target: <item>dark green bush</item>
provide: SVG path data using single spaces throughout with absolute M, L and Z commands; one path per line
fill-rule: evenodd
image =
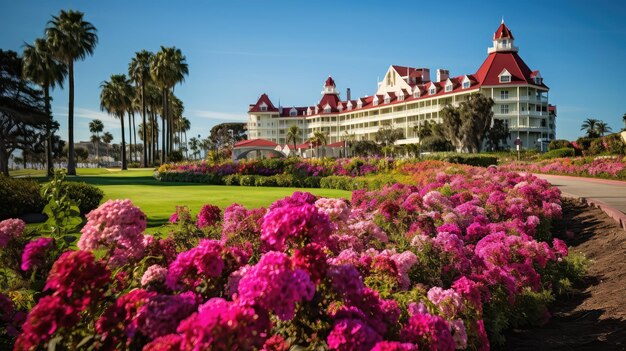
M 179 162 L 183 161 L 184 158 L 182 152 L 177 150 L 176 151 L 172 151 L 168 156 L 168 161 L 171 162 Z
M 562 139 L 556 139 L 558 140 L 553 140 L 549 143 L 548 148 L 549 151 L 565 148 L 571 148 L 573 147 L 570 141 Z
M 425 155 L 422 158 L 430 160 L 436 160 L 453 163 L 470 165 L 475 166 L 487 167 L 491 165 L 496 165 L 498 159 L 496 156 L 480 154 L 473 154 L 451 153 L 437 153 L 433 154 Z
M 33 180 L 11 178 L 0 174 L 0 220 L 10 218 L 15 218 L 27 213 L 40 213 L 45 205 L 40 195 L 40 188 L 38 183 Z
M 581 137 L 576 140 L 576 143 L 580 151 L 585 151 L 589 150 L 592 141 L 597 138 L 595 138 Z
M 557 149 L 549 151 L 542 155 L 541 157 L 545 159 L 557 158 L 574 157 L 575 155 L 575 150 L 572 148 L 560 148 L 562 149 Z
M 602 153 L 606 151 L 603 140 L 601 138 L 597 138 L 597 139 L 592 140 L 590 146 L 588 150 L 590 155 L 597 155 Z
M 239 177 L 240 181 L 240 185 L 243 186 L 254 186 L 256 183 L 256 176 L 252 175 L 243 175 Z
M 276 180 L 276 186 L 283 187 L 293 187 L 294 185 L 294 176 L 289 174 L 279 174 L 274 176 Z
M 257 176 L 255 180 L 255 184 L 253 185 L 258 186 L 273 187 L 277 186 L 276 178 L 273 176 Z
M 81 182 L 65 182 L 63 185 L 63 190 L 67 192 L 68 197 L 78 203 L 81 215 L 84 215 L 88 213 L 99 206 L 100 202 L 103 198 L 104 194 L 102 190 L 94 186 Z
M 224 184 L 229 186 L 234 185 L 238 186 L 239 184 L 240 186 L 240 175 L 236 174 L 232 174 L 230 175 L 224 176 L 223 179 Z

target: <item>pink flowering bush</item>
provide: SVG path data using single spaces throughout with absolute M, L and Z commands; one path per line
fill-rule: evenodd
M 626 160 L 621 157 L 580 157 L 576 158 L 562 158 L 545 160 L 534 163 L 513 162 L 501 167 L 507 170 L 513 171 L 550 174 L 565 175 L 584 177 L 595 177 L 613 179 L 626 180 Z
M 175 224 L 168 225 L 169 237 L 159 238 L 144 234 L 146 218 L 130 201 L 109 201 L 89 214 L 76 251 L 65 251 L 47 268 L 57 255 L 49 238 L 31 239 L 21 233 L 20 222 L 4 224 L 7 246 L 0 249 L 4 262 L 10 262 L 9 249 L 21 242 L 16 267 L 23 276 L 32 271 L 46 275 L 43 291 L 29 311 L 10 294 L 0 295 L 0 337 L 15 338 L 15 350 L 45 349 L 53 342 L 62 349 L 127 350 L 241 350 L 286 351 L 290 349 L 405 351 L 426 350 L 485 350 L 502 342 L 503 329 L 545 323 L 549 305 L 578 275 L 566 243 L 552 236 L 551 223 L 562 215 L 559 191 L 533 176 L 491 169 L 428 162 L 393 166 L 412 180 L 410 185 L 393 183 L 378 190 L 356 190 L 350 199 L 323 199 L 302 191 L 274 202 L 266 209 L 248 209 L 235 203 L 223 211 L 208 204 L 194 218 L 187 207 L 178 206 Z M 223 172 L 272 172 L 278 166 L 297 172 L 325 173 L 325 163 L 275 165 L 270 162 L 228 166 Z M 341 166 L 350 175 L 357 176 L 373 165 L 356 161 Z M 9 316 L 18 321 L 20 309 L 28 312 L 23 323 L 9 322 Z

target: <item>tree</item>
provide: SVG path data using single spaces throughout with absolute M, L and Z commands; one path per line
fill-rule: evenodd
M 287 137 L 287 143 L 293 142 L 293 150 L 294 154 L 296 153 L 296 149 L 297 141 L 300 137 L 301 129 L 295 124 L 290 126 L 288 130 L 286 135 Z
M 174 47 L 167 47 L 161 46 L 161 50 L 153 56 L 150 65 L 150 74 L 154 83 L 161 89 L 163 100 L 163 108 L 161 113 L 162 119 L 162 139 L 163 151 L 161 155 L 161 161 L 163 164 L 166 160 L 166 154 L 171 151 L 171 121 L 169 113 L 169 108 L 168 99 L 170 90 L 178 83 L 183 81 L 185 76 L 188 75 L 188 66 L 185 58 L 180 50 Z
M 89 157 L 89 152 L 87 148 L 83 147 L 77 147 L 75 150 L 78 161 L 79 160 L 83 162 L 85 162 Z
M 373 141 L 367 140 L 357 141 L 353 142 L 352 147 L 352 154 L 358 156 L 369 156 L 380 155 L 381 151 L 380 145 Z
M 82 12 L 70 10 L 69 11 L 61 10 L 58 16 L 53 16 L 46 29 L 47 40 L 52 53 L 57 59 L 65 64 L 68 68 L 69 103 L 68 110 L 68 140 L 69 144 L 68 163 L 68 175 L 76 175 L 76 169 L 74 153 L 74 61 L 78 60 L 82 60 L 88 55 L 92 55 L 98 40 L 97 31 L 93 25 L 83 19 L 84 14 Z
M 500 151 L 500 142 L 505 143 L 509 136 L 509 131 L 508 124 L 505 123 L 504 120 L 494 119 L 491 127 L 488 131 L 486 136 L 487 142 L 490 148 L 494 151 Z
M 124 132 L 124 115 L 131 104 L 132 87 L 130 81 L 122 74 L 115 75 L 112 75 L 109 81 L 106 81 L 101 84 L 101 94 L 100 92 L 101 109 L 121 120 L 121 132 L 122 140 L 121 144 L 122 162 L 122 170 L 127 170 L 126 146 Z
M 104 126 L 102 121 L 98 119 L 95 119 L 90 122 L 89 123 L 89 129 L 92 134 L 93 134 L 91 140 L 94 145 L 96 153 L 96 160 L 98 160 L 99 156 L 99 144 L 101 139 L 99 133 L 103 132 Z
M 25 150 L 37 148 L 37 143 L 41 142 L 49 126 L 49 116 L 46 112 L 45 101 L 42 91 L 32 86 L 23 76 L 23 65 L 22 60 L 14 51 L 5 51 L 0 49 L 0 172 L 8 176 L 8 163 L 10 155 L 17 149 Z
M 443 121 L 441 127 L 442 133 L 446 139 L 450 141 L 454 146 L 457 152 L 469 152 L 471 153 L 480 152 L 483 140 L 491 124 L 493 113 L 492 108 L 494 103 L 492 99 L 482 94 L 473 94 L 468 97 L 468 100 L 461 102 L 459 106 L 455 107 L 448 105 L 441 110 L 440 115 Z
M 151 79 L 150 74 L 150 64 L 153 54 L 145 49 L 139 52 L 136 52 L 135 56 L 128 65 L 129 76 L 132 80 L 140 88 L 142 119 L 142 125 L 144 132 L 147 128 L 146 115 L 147 110 L 146 101 L 146 86 Z M 148 165 L 147 147 L 143 147 L 143 158 L 142 167 L 147 167 Z M 146 140 L 144 140 L 144 146 L 148 145 L 147 144 Z
M 193 137 L 189 139 L 189 146 L 192 151 L 192 155 L 193 159 L 197 159 L 197 156 L 200 151 L 200 141 L 198 138 L 194 137 Z
M 113 135 L 109 132 L 105 132 L 102 137 L 102 141 L 107 147 L 107 156 L 109 156 L 109 150 L 110 144 L 114 138 L 113 139 Z
M 601 121 L 598 120 L 593 118 L 587 118 L 581 125 L 581 130 L 582 130 L 586 131 L 587 135 L 587 137 L 591 138 L 595 138 L 598 137 L 597 129 L 596 124 Z
M 318 158 L 320 157 L 319 152 L 319 147 L 327 145 L 327 137 L 325 133 L 320 131 L 315 131 L 317 132 L 314 132 L 312 137 L 308 140 L 316 149 L 316 155 Z
M 45 110 L 48 117 L 48 123 L 46 127 L 46 146 L 47 174 L 49 177 L 53 176 L 53 158 L 52 153 L 53 131 L 53 120 L 50 100 L 50 89 L 54 89 L 58 84 L 62 89 L 62 84 L 67 72 L 67 67 L 63 64 L 57 61 L 53 56 L 49 46 L 45 39 L 39 38 L 35 40 L 33 45 L 26 45 L 23 56 L 23 73 L 28 79 L 42 87 L 44 93 L 45 105 Z
M 191 127 L 191 123 L 189 119 L 185 117 L 182 117 L 179 122 L 179 132 L 184 135 L 185 142 L 183 143 L 185 144 L 184 148 L 186 153 L 186 158 L 190 157 L 188 156 L 187 133 L 190 129 Z M 182 134 L 180 137 L 181 137 L 182 140 Z
M 626 113 L 624 113 L 624 116 L 623 114 L 622 119 L 624 126 L 623 130 L 626 131 Z
M 599 136 L 603 136 L 608 133 L 612 132 L 612 128 L 606 123 L 602 121 L 598 121 L 595 126 L 595 130 L 596 132 Z

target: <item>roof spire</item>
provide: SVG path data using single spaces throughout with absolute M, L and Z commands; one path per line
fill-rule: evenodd
M 504 24 L 504 17 L 502 16 L 501 24 Z

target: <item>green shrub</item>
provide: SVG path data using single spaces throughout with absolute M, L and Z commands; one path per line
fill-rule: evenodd
M 232 174 L 223 177 L 223 183 L 228 186 L 236 185 L 236 186 L 240 185 L 240 175 L 236 174 Z
M 558 140 L 553 140 L 549 143 L 548 147 L 548 151 L 557 150 L 555 149 L 571 148 L 573 147 L 570 141 L 562 139 L 556 139 Z
M 94 186 L 81 182 L 65 182 L 62 186 L 63 191 L 67 193 L 68 197 L 72 200 L 78 203 L 81 215 L 84 215 L 88 213 L 99 206 L 100 202 L 103 198 L 104 194 L 102 190 Z
M 254 186 L 256 183 L 256 179 L 255 181 L 256 176 L 252 175 L 244 175 L 240 176 L 240 185 L 243 186 Z
M 575 150 L 572 148 L 560 148 L 562 149 L 557 149 L 549 151 L 542 155 L 543 160 L 544 159 L 561 158 L 570 157 L 574 157 L 575 155 Z
M 273 176 L 256 176 L 255 183 L 254 185 L 257 186 L 273 187 L 277 186 L 276 178 Z
M 473 154 L 451 153 L 436 153 L 434 154 L 424 155 L 424 159 L 432 160 L 436 160 L 453 163 L 470 165 L 475 166 L 487 167 L 491 165 L 496 165 L 498 160 L 496 156 L 480 154 Z
M 283 187 L 293 187 L 294 185 L 294 176 L 289 174 L 279 174 L 274 176 L 276 181 L 276 186 Z
M 39 184 L 33 180 L 11 178 L 0 174 L 0 220 L 18 217 L 26 213 L 41 213 L 45 204 L 39 193 L 40 189 Z
M 595 138 L 581 137 L 576 140 L 576 143 L 580 151 L 588 151 L 591 145 L 591 143 Z
M 170 153 L 168 156 L 168 161 L 171 162 L 179 162 L 183 161 L 184 158 L 183 155 L 181 151 L 176 150 L 171 152 Z

